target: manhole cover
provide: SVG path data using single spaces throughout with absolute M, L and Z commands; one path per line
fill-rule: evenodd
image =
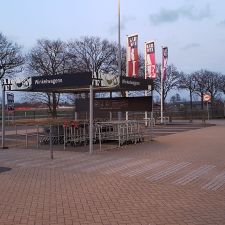
M 0 167 L 0 173 L 6 172 L 10 170 L 11 170 L 11 168 L 5 167 Z

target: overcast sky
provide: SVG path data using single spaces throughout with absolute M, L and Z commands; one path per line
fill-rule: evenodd
M 169 63 L 173 63 L 180 70 L 186 72 L 190 72 L 201 69 L 208 69 L 219 72 L 225 73 L 225 0 L 159 0 L 155 1 L 147 0 L 121 0 L 121 44 L 125 46 L 127 34 L 139 33 L 139 51 L 143 52 L 144 46 L 144 42 L 150 40 L 155 40 L 157 56 L 157 62 L 161 61 L 161 45 L 168 46 L 169 50 Z M 35 45 L 37 39 L 45 38 L 52 39 L 60 39 L 65 41 L 83 36 L 99 36 L 113 41 L 117 41 L 117 30 L 118 0 L 16 0 L 1 0 L 0 7 L 0 31 L 10 39 L 22 45 L 26 51 Z

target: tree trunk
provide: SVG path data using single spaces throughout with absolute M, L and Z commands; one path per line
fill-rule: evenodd
M 56 93 L 52 93 L 52 118 L 57 118 L 57 104 Z
M 204 93 L 201 93 L 201 109 L 204 110 L 204 100 L 203 99 Z
M 211 118 L 213 118 L 214 114 L 214 97 L 212 93 L 210 93 L 211 97 Z
M 190 93 L 190 122 L 192 122 L 192 117 L 193 117 L 192 113 L 193 105 L 192 95 L 192 91 L 190 91 L 189 95 Z

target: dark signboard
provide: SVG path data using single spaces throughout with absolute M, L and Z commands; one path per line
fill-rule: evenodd
M 153 80 L 151 79 L 147 79 L 139 78 L 129 77 L 121 76 L 120 79 L 120 87 L 127 90 L 152 90 L 153 88 Z
M 41 91 L 56 90 L 59 88 L 67 88 L 71 87 L 76 88 L 78 87 L 91 85 L 92 81 L 92 73 L 88 72 L 81 72 L 83 73 L 66 74 L 50 76 L 44 76 L 32 77 L 32 90 L 35 91 Z
M 18 90 L 22 91 L 45 92 L 89 92 L 89 85 L 93 85 L 95 92 L 114 91 L 130 91 L 149 90 L 153 90 L 153 79 L 148 79 L 129 77 L 121 76 L 110 74 L 98 74 L 98 77 L 94 76 L 92 77 L 92 72 L 81 72 L 79 73 L 65 74 L 46 76 L 42 76 L 28 77 L 23 79 L 15 80 L 9 84 L 12 86 L 11 90 L 18 91 Z
M 143 96 L 139 97 L 126 97 L 108 98 L 94 99 L 94 111 L 144 111 L 151 111 L 152 109 L 152 97 L 150 96 Z M 76 102 L 76 110 L 77 112 L 81 112 L 88 111 L 89 109 L 89 99 L 78 99 Z

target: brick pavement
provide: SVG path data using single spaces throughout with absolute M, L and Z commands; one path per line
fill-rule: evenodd
M 89 224 L 118 225 L 122 224 L 137 225 L 141 224 L 146 225 L 225 225 L 225 141 L 224 137 L 225 131 L 225 124 L 220 125 L 166 136 L 157 137 L 155 142 L 124 146 L 121 150 L 116 150 L 104 152 L 99 152 L 93 155 L 86 153 L 66 151 L 56 151 L 54 161 L 49 160 L 49 152 L 45 150 L 20 150 L 16 149 L 0 150 L 0 167 L 12 167 L 10 171 L 0 173 L 0 225 L 60 225 Z

